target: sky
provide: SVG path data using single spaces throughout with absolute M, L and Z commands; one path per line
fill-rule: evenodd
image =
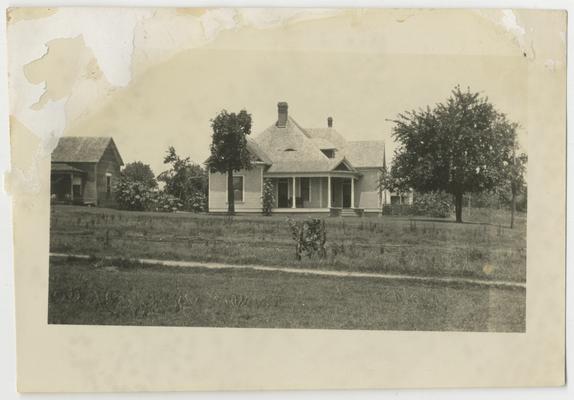
M 142 70 L 125 87 L 119 88 L 69 122 L 64 135 L 113 136 L 125 162 L 141 161 L 150 165 L 156 174 L 165 169 L 162 161 L 168 146 L 174 146 L 180 156 L 189 156 L 195 163 L 201 163 L 208 157 L 211 138 L 210 120 L 222 110 L 235 111 L 245 109 L 253 115 L 253 137 L 276 121 L 278 101 L 288 101 L 290 115 L 305 128 L 326 127 L 326 118 L 332 115 L 336 129 L 349 140 L 385 140 L 388 148 L 387 160 L 391 158 L 394 147 L 392 136 L 393 119 L 401 112 L 428 106 L 445 100 L 456 85 L 480 92 L 491 100 L 497 109 L 522 126 L 519 135 L 525 149 L 527 133 L 528 61 L 507 33 L 491 25 L 485 26 L 484 18 L 472 13 L 457 15 L 456 24 L 447 25 L 452 17 L 448 14 L 436 16 L 422 13 L 399 22 L 384 15 L 346 15 L 266 29 L 243 28 L 222 32 L 209 44 L 176 52 L 171 56 Z M 135 52 L 134 63 L 143 56 Z

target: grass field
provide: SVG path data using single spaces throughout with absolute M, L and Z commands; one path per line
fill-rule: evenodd
M 466 286 L 413 284 L 365 278 L 311 276 L 276 272 L 190 269 L 146 266 L 128 263 L 104 264 L 86 260 L 52 259 L 50 266 L 49 323 L 60 324 L 136 325 L 283 328 L 474 331 L 523 332 L 525 328 L 525 291 L 521 289 L 502 289 Z
M 413 283 L 372 278 L 322 276 L 251 270 L 210 270 L 202 268 L 179 268 L 143 265 L 125 260 L 131 258 L 149 258 L 167 260 L 212 261 L 230 264 L 247 264 L 301 268 L 501 280 L 524 282 L 526 275 L 526 217 L 519 214 L 515 229 L 508 229 L 509 216 L 502 211 L 473 210 L 463 225 L 451 221 L 392 217 L 334 218 L 326 217 L 327 255 L 325 259 L 296 259 L 294 246 L 285 216 L 238 216 L 231 219 L 221 216 L 174 213 L 169 214 L 126 212 L 116 210 L 63 206 L 51 208 L 51 252 L 91 255 L 92 259 L 50 258 L 49 322 L 57 324 L 148 325 L 229 327 L 487 331 L 521 332 L 525 330 L 525 290 L 521 288 L 498 288 L 472 285 Z
M 250 264 L 373 272 L 399 273 L 432 276 L 455 276 L 525 282 L 526 276 L 526 215 L 518 215 L 515 229 L 508 229 L 509 212 L 475 209 L 464 215 L 467 223 L 457 224 L 451 221 L 400 217 L 326 218 L 327 236 L 327 257 L 322 260 L 312 259 L 296 260 L 294 246 L 285 216 L 237 216 L 232 219 L 220 216 L 179 213 L 143 213 L 80 207 L 54 206 L 51 213 L 50 248 L 52 252 L 75 253 L 99 256 L 132 257 L 197 261 L 213 261 L 234 264 Z

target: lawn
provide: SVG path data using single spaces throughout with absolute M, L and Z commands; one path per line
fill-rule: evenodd
M 48 319 L 51 324 L 88 324 L 111 325 L 293 328 L 459 331 L 523 332 L 525 328 L 525 290 L 488 288 L 466 285 L 438 285 L 385 281 L 379 279 L 317 276 L 245 270 L 216 270 L 146 266 L 125 262 L 106 262 L 52 258 L 50 264 L 49 306 Z
M 515 229 L 509 229 L 509 213 L 505 211 L 479 209 L 465 210 L 465 224 L 456 224 L 451 220 L 420 218 L 366 216 L 362 218 L 325 217 L 327 230 L 327 257 L 321 260 L 311 259 L 296 260 L 294 245 L 284 214 L 265 217 L 258 215 L 232 217 L 178 213 L 158 213 L 130 212 L 106 209 L 66 206 L 53 206 L 51 213 L 50 250 L 55 252 L 131 258 L 147 258 L 198 261 L 211 261 L 235 264 L 249 264 L 371 272 L 398 273 L 431 276 L 454 276 L 524 282 L 526 278 L 526 214 L 518 214 Z

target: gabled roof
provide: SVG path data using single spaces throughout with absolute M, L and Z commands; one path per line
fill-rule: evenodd
M 331 159 L 324 154 L 306 131 L 290 117 L 288 117 L 284 127 L 278 127 L 275 123 L 255 137 L 255 140 L 260 147 L 269 157 L 273 163 L 267 172 L 308 172 L 329 171 L 341 162 L 342 158 L 338 157 Z
M 247 149 L 256 160 L 254 160 L 271 166 L 272 162 L 269 157 L 254 139 L 248 136 L 247 137 Z
M 292 117 L 288 116 L 284 127 L 274 124 L 262 132 L 254 138 L 255 145 L 259 146 L 258 152 L 265 155 L 261 159 L 267 158 L 267 164 L 272 165 L 267 172 L 323 172 L 335 170 L 343 161 L 350 171 L 356 171 L 356 168 L 382 167 L 385 148 L 384 141 L 355 141 L 347 142 L 341 134 L 332 127 L 308 129 L 300 126 Z M 335 149 L 335 158 L 330 158 L 320 150 Z
M 349 162 L 345 156 L 340 156 L 337 163 L 332 167 L 332 170 L 338 170 L 342 171 L 346 170 L 348 171 L 357 172 L 357 171 L 353 165 Z
M 382 167 L 385 149 L 385 145 L 384 141 L 352 141 L 347 143 L 344 152 L 346 157 L 352 164 L 355 168 L 378 167 Z
M 330 142 L 322 138 L 312 138 L 313 143 L 320 149 L 323 150 L 332 150 L 337 149 L 337 146 Z
M 110 137 L 80 137 L 70 136 L 60 138 L 56 147 L 52 153 L 52 162 L 60 163 L 79 162 L 99 162 L 110 145 L 120 165 L 123 165 L 123 161 L 112 138 Z
M 309 137 L 322 143 L 329 143 L 335 148 L 340 150 L 344 148 L 347 142 L 341 134 L 334 128 L 314 128 L 310 129 L 304 129 Z

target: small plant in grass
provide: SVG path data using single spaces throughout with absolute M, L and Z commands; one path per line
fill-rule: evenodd
M 324 220 L 315 218 L 304 221 L 297 221 L 289 217 L 287 221 L 288 222 L 291 232 L 293 240 L 296 242 L 296 259 L 301 261 L 303 254 L 309 258 L 316 256 L 322 260 L 326 255 L 326 250 L 325 246 L 326 242 L 326 230 Z
M 275 202 L 274 187 L 270 179 L 265 179 L 263 184 L 262 205 L 262 211 L 264 216 L 270 216 Z

